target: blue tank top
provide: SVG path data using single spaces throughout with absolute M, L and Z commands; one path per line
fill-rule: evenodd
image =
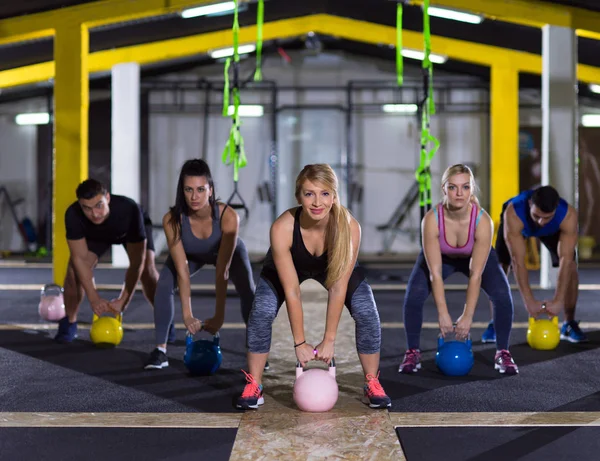
M 187 259 L 194 262 L 202 264 L 209 264 L 216 265 L 220 245 L 222 236 L 219 208 L 218 203 L 215 203 L 213 208 L 212 231 L 211 235 L 205 239 L 201 239 L 195 236 L 192 231 L 188 215 L 182 214 L 181 229 L 181 240 Z M 225 211 L 226 205 L 223 211 Z
M 526 238 L 531 237 L 543 237 L 555 234 L 559 232 L 559 228 L 567 213 L 568 209 L 568 204 L 564 199 L 560 198 L 559 203 L 554 216 L 549 223 L 542 227 L 538 226 L 532 219 L 530 215 L 530 211 L 529 200 L 533 193 L 533 190 L 528 190 L 521 193 L 517 196 L 507 201 L 506 204 L 512 203 L 516 214 L 523 223 L 524 227 L 521 234 Z

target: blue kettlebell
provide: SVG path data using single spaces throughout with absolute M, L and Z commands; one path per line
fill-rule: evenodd
M 192 376 L 205 376 L 214 374 L 219 368 L 222 362 L 222 355 L 219 343 L 219 333 L 215 334 L 212 340 L 198 340 L 194 341 L 193 336 L 188 332 L 186 336 L 186 350 L 184 356 L 184 363 Z
M 474 364 L 474 358 L 472 350 L 472 343 L 469 335 L 465 342 L 455 341 L 444 342 L 444 339 L 441 335 L 438 339 L 438 350 L 436 354 L 436 364 L 438 368 L 444 375 L 451 376 L 465 376 L 470 372 Z

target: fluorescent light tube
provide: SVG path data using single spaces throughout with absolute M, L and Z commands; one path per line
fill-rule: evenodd
M 262 117 L 264 113 L 264 108 L 260 105 L 240 105 L 238 108 L 238 112 L 239 116 L 244 117 Z M 230 105 L 228 108 L 228 114 L 229 116 L 233 115 L 234 111 L 234 106 Z
M 414 50 L 408 49 L 402 49 L 402 55 L 406 58 L 419 60 L 423 60 L 425 55 L 423 51 Z M 447 61 L 447 57 L 445 56 L 435 54 L 431 52 L 430 57 L 430 61 L 433 63 L 442 64 Z
M 429 6 L 428 11 L 429 15 L 431 16 L 473 24 L 480 24 L 483 19 L 480 15 L 473 14 L 460 11 L 437 7 Z
M 600 114 L 586 114 L 581 116 L 581 122 L 584 127 L 600 127 Z
M 588 87 L 591 92 L 595 93 L 600 94 L 600 85 L 598 84 L 589 84 L 589 86 Z
M 233 46 L 228 48 L 224 48 L 211 51 L 210 54 L 211 58 L 216 59 L 233 56 L 234 52 Z M 256 50 L 256 45 L 252 44 L 247 44 L 245 45 L 240 45 L 238 48 L 238 52 L 240 55 L 250 53 Z
M 410 114 L 415 113 L 419 110 L 416 104 L 386 104 L 382 106 L 382 110 L 387 113 L 401 113 Z
M 19 125 L 44 125 L 49 123 L 50 117 L 48 113 L 24 113 L 22 114 L 18 114 L 15 118 L 15 122 Z
M 181 17 L 186 19 L 195 17 L 204 16 L 212 14 L 225 13 L 230 11 L 233 12 L 235 8 L 235 1 L 228 1 L 226 2 L 219 3 L 192 8 L 190 8 L 185 10 L 181 12 Z

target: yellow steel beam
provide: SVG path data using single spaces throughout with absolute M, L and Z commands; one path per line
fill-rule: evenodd
M 518 69 L 514 67 L 508 62 L 501 62 L 491 67 L 491 103 L 490 116 L 491 122 L 490 163 L 490 214 L 497 230 L 503 202 L 519 193 L 519 157 L 518 153 L 519 113 L 519 79 Z
M 139 45 L 117 48 L 110 50 L 96 52 L 90 54 L 88 69 L 90 73 L 108 71 L 116 64 L 124 62 L 137 62 L 142 65 L 182 58 L 209 52 L 214 49 L 232 46 L 232 36 L 231 29 L 181 38 L 160 41 Z M 0 71 L 0 88 L 4 88 L 46 81 L 54 77 L 54 66 L 52 61 L 3 71 Z M 310 32 L 316 26 L 316 17 L 312 16 L 303 17 L 265 23 L 263 29 L 263 40 L 269 40 L 298 36 Z M 240 27 L 240 43 L 253 43 L 256 38 L 256 26 Z
M 89 73 L 109 71 L 115 64 L 123 62 L 137 62 L 142 65 L 182 58 L 204 53 L 216 48 L 231 46 L 232 41 L 231 30 L 227 30 L 139 45 L 117 48 L 90 54 Z M 373 44 L 393 45 L 395 41 L 395 28 L 367 22 L 327 15 L 312 15 L 303 17 L 265 23 L 263 35 L 265 40 L 298 36 L 313 31 L 361 42 Z M 508 62 L 520 72 L 542 75 L 542 59 L 540 55 L 438 36 L 432 36 L 432 51 L 447 56 L 452 59 L 490 67 L 499 62 Z M 0 88 L 5 88 L 45 81 L 54 78 L 54 66 L 52 61 L 3 71 L 0 71 Z M 600 82 L 600 68 L 578 64 L 578 80 L 589 83 Z M 423 49 L 423 35 L 419 33 L 405 30 L 402 35 L 405 48 Z M 256 33 L 255 25 L 241 28 L 240 33 L 241 42 L 254 42 Z
M 54 78 L 55 74 L 55 61 L 51 61 L 30 65 L 17 68 L 0 71 L 0 88 L 8 88 L 16 86 L 27 85 L 43 82 Z
M 89 73 L 108 71 L 116 64 L 123 62 L 137 62 L 142 65 L 188 57 L 222 47 L 231 46 L 232 40 L 230 29 L 216 32 L 96 52 L 90 55 L 89 64 Z M 327 15 L 313 15 L 309 16 L 265 23 L 263 34 L 265 40 L 298 36 L 313 31 L 361 42 L 373 44 L 393 45 L 395 41 L 395 28 L 367 22 Z M 438 36 L 432 36 L 432 51 L 456 60 L 487 66 L 491 66 L 498 62 L 510 62 L 518 71 L 540 75 L 542 71 L 542 59 L 540 55 Z M 54 78 L 54 67 L 52 61 L 3 71 L 0 71 L 0 88 L 24 85 L 48 80 Z M 584 82 L 600 82 L 600 68 L 578 64 L 578 79 Z M 423 49 L 422 33 L 403 31 L 403 41 L 406 48 Z M 240 33 L 241 42 L 254 42 L 256 33 L 255 25 L 241 28 Z
M 450 58 L 481 65 L 488 66 L 500 59 L 506 59 L 508 55 L 513 61 L 525 63 L 534 54 L 510 50 L 498 47 L 460 40 L 432 35 L 431 40 L 432 52 L 450 57 Z M 331 15 L 316 15 L 317 28 L 316 32 L 331 35 L 342 38 L 377 45 L 396 45 L 396 29 L 393 27 Z M 424 46 L 422 33 L 407 30 L 403 30 L 403 48 L 422 50 Z
M 29 23 L 16 21 L 11 19 L 12 20 L 0 20 L 0 45 L 42 39 L 51 37 L 54 35 L 55 31 L 53 27 L 44 28 L 34 27 Z
M 53 278 L 55 283 L 63 285 L 69 258 L 64 217 L 66 209 L 75 199 L 75 190 L 78 184 L 88 177 L 88 119 L 89 97 L 88 69 L 89 36 L 87 26 L 76 24 L 57 28 L 55 42 L 56 81 L 54 91 L 55 104 L 54 113 L 54 159 L 53 204 Z
M 104 0 L 28 15 L 0 20 L 0 44 L 16 42 L 52 36 L 56 28 L 63 24 L 84 24 L 89 28 L 139 19 L 176 13 L 187 8 L 218 2 L 218 0 Z
M 90 72 L 99 72 L 111 69 L 115 64 L 123 62 L 136 62 L 141 65 L 177 59 L 206 53 L 212 50 L 232 46 L 232 33 L 230 29 L 198 35 L 183 38 L 173 39 L 141 45 L 120 48 L 91 54 L 90 62 Z M 263 27 L 263 40 L 283 39 L 308 33 L 316 23 L 313 17 L 309 16 L 265 23 Z M 239 38 L 240 44 L 247 43 L 254 43 L 256 39 L 256 26 L 248 26 L 240 28 Z
M 435 6 L 461 10 L 479 14 L 493 20 L 497 20 L 532 27 L 540 28 L 547 24 L 564 27 L 574 28 L 579 36 L 595 39 L 600 39 L 600 13 L 580 8 L 563 5 L 557 5 L 537 0 L 434 0 L 430 2 L 430 6 Z M 411 0 L 411 4 L 422 5 L 424 0 Z

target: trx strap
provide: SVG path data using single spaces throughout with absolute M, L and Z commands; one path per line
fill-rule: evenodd
M 399 86 L 403 86 L 403 65 L 402 46 L 403 48 L 402 39 L 402 32 L 403 10 L 403 0 L 400 0 L 397 5 L 396 32 L 396 61 L 397 81 Z
M 222 156 L 222 160 L 225 165 L 233 164 L 233 179 L 234 183 L 233 192 L 227 201 L 228 205 L 235 209 L 240 209 L 244 211 L 243 221 L 248 219 L 249 211 L 243 199 L 238 190 L 239 170 L 247 165 L 247 159 L 245 154 L 244 141 L 240 131 L 241 123 L 239 113 L 240 100 L 239 39 L 239 0 L 235 0 L 233 27 L 233 58 L 227 58 L 225 62 L 224 78 L 223 110 L 222 115 L 225 117 L 232 116 L 232 126 Z M 262 80 L 261 64 L 262 54 L 262 29 L 264 13 L 264 7 L 263 0 L 259 0 L 257 19 L 257 66 L 253 79 Z M 233 99 L 233 110 L 230 114 L 230 92 Z M 232 81 L 230 83 L 229 75 L 230 68 L 234 69 Z M 239 202 L 233 203 L 236 196 Z
M 433 87 L 433 66 L 430 59 L 431 49 L 431 40 L 429 14 L 428 12 L 429 4 L 429 0 L 424 0 L 423 13 L 424 57 L 422 64 L 423 78 L 423 99 L 420 104 L 421 112 L 421 141 L 420 164 L 415 176 L 419 184 L 419 200 L 421 211 L 421 218 L 423 218 L 427 211 L 431 209 L 432 204 L 431 195 L 431 176 L 430 165 L 432 160 L 440 145 L 439 140 L 432 135 L 430 131 L 430 117 L 435 114 L 435 109 Z M 428 150 L 428 143 L 433 143 L 433 147 Z
M 254 81 L 262 81 L 262 56 L 263 34 L 264 12 L 264 0 L 258 0 L 257 19 L 257 33 L 256 56 L 256 69 L 254 75 Z

